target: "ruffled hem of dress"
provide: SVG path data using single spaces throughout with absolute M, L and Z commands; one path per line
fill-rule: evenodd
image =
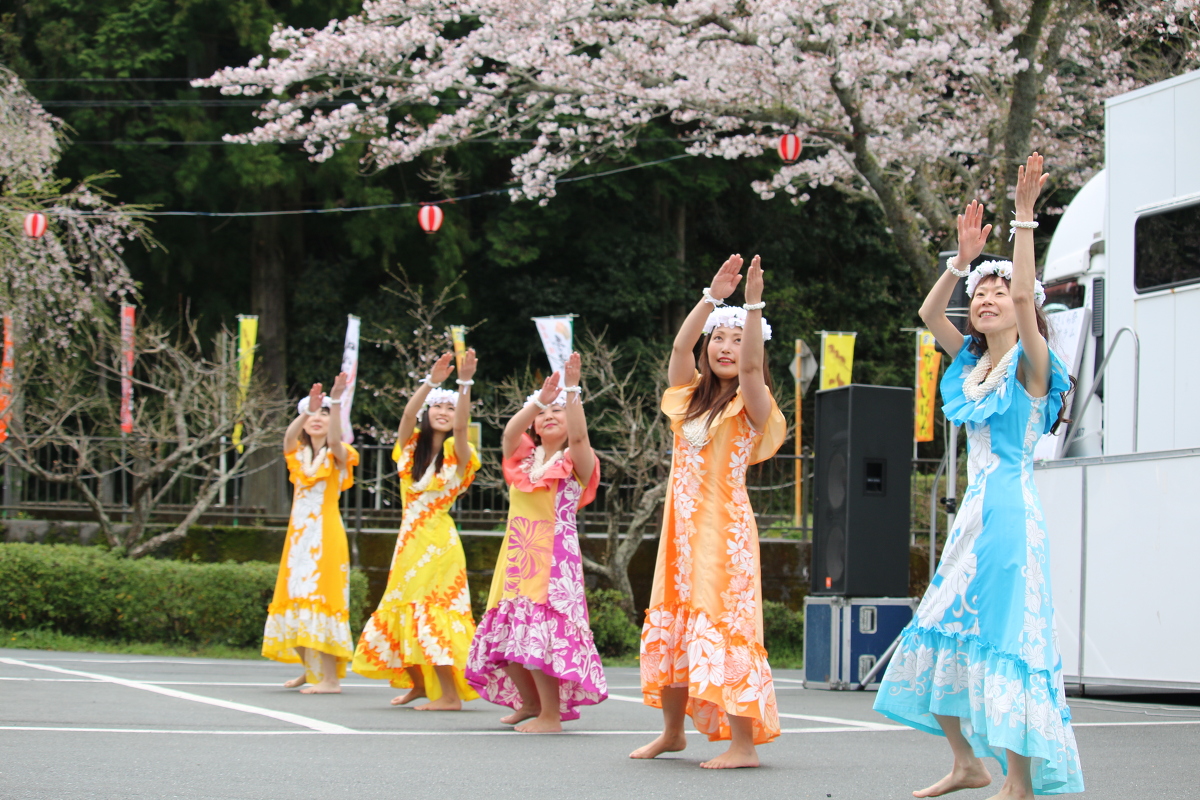
M 972 337 L 964 337 L 964 343 L 958 355 L 947 369 L 940 385 L 943 401 L 942 410 L 947 419 L 956 424 L 964 424 L 968 422 L 981 423 L 994 416 L 1006 413 L 1017 391 L 1026 391 L 1016 376 L 1023 347 L 1018 341 L 1017 351 L 1008 366 L 1006 378 L 996 389 L 977 402 L 968 399 L 963 390 L 964 380 L 967 373 L 976 366 L 981 358 L 970 351 Z M 1046 406 L 1043 419 L 1043 433 L 1049 433 L 1063 406 L 1063 393 L 1070 390 L 1070 381 L 1065 365 L 1053 351 L 1049 349 L 1050 365 L 1050 383 L 1046 397 Z
M 406 668 L 419 667 L 422 672 L 429 700 L 438 700 L 442 693 L 434 666 L 454 666 L 456 688 L 463 701 L 476 699 L 478 695 L 465 678 L 465 667 L 475 629 L 471 616 L 439 606 L 415 603 L 407 603 L 377 610 L 367 622 L 354 653 L 352 668 L 354 672 L 369 679 L 386 680 L 395 688 L 411 688 L 413 684 Z M 442 645 L 441 638 L 450 640 L 449 648 Z
M 1007 773 L 1006 750 L 1035 759 L 1031 770 L 1035 794 L 1060 794 L 1082 792 L 1084 788 L 1070 712 L 1050 670 L 1031 668 L 1025 660 L 998 649 L 978 636 L 952 633 L 911 625 L 904 633 L 881 682 L 874 706 L 875 710 L 896 721 L 922 731 L 944 735 L 933 714 L 963 719 L 963 732 L 977 756 L 997 758 Z
M 347 615 L 344 611 L 340 614 L 327 614 L 317 606 L 307 607 L 290 606 L 279 610 L 271 609 L 266 620 L 261 654 L 266 658 L 283 663 L 305 663 L 309 682 L 314 683 L 319 681 L 319 676 L 314 673 L 312 665 L 301 660 L 295 648 L 302 647 L 315 652 L 333 655 L 337 660 L 338 678 L 344 678 L 347 663 L 353 656 L 351 633 Z
M 577 719 L 580 715 L 578 706 L 598 704 L 607 698 L 607 684 L 590 628 L 578 626 L 548 604 L 537 603 L 525 596 L 502 599 L 485 613 L 478 625 L 467 662 L 466 679 L 485 700 L 516 709 L 522 704 L 515 685 L 503 670 L 506 665 L 515 664 L 539 670 L 560 680 L 560 718 L 565 721 Z
M 753 717 L 754 744 L 768 743 L 781 734 L 772 676 L 765 648 L 759 642 L 732 635 L 724 624 L 710 620 L 705 612 L 684 604 L 654 606 L 648 612 L 641 639 L 640 656 L 642 689 L 645 704 L 661 709 L 661 689 L 674 685 L 687 684 L 689 698 L 687 710 L 696 728 L 712 741 L 731 739 L 728 715 L 733 708 L 735 716 Z

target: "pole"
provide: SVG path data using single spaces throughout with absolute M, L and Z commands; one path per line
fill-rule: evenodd
M 795 357 L 797 366 L 795 377 L 795 452 L 796 458 L 794 464 L 795 492 L 794 501 L 794 515 L 793 526 L 798 529 L 802 528 L 803 508 L 803 492 L 802 435 L 802 397 L 801 370 L 802 340 L 798 338 L 795 341 Z
M 946 499 L 947 525 L 947 536 L 953 528 L 957 510 L 956 494 L 957 482 L 957 454 L 958 426 L 951 422 L 950 426 L 947 459 L 947 488 Z

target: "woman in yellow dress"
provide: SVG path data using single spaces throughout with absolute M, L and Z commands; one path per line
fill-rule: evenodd
M 301 687 L 304 694 L 340 693 L 340 682 L 353 651 L 349 620 L 349 554 L 347 540 L 338 505 L 340 493 L 353 486 L 353 468 L 360 460 L 355 449 L 342 441 L 340 406 L 348 375 L 339 373 L 329 396 L 323 395 L 321 383 L 313 384 L 309 396 L 299 402 L 298 415 L 285 432 L 284 452 L 294 490 L 293 506 L 273 600 L 268 609 L 262 655 L 279 662 L 304 664 L 304 674 L 283 684 L 287 688 Z
M 771 330 L 762 317 L 762 271 L 756 255 L 747 273 L 743 308 L 722 305 L 740 281 L 741 256 L 733 255 L 726 261 L 678 331 L 669 362 L 669 387 L 661 403 L 675 433 L 671 474 L 649 608 L 642 635 L 641 674 L 645 704 L 663 709 L 663 734 L 630 757 L 648 758 L 685 749 L 684 717 L 690 714 L 697 729 L 713 740 L 732 740 L 727 752 L 700 765 L 707 768 L 757 767 L 759 763 L 755 745 L 773 740 L 780 732 L 776 700 L 763 637 L 761 579 L 757 529 L 745 484 L 746 468 L 772 456 L 786 437 L 786 423 L 771 394 L 764 347 Z M 693 351 L 702 334 L 708 334 L 699 353 L 699 373 Z
M 403 516 L 384 597 L 365 627 L 354 654 L 353 670 L 364 677 L 389 680 L 392 686 L 411 690 L 390 702 L 398 706 L 426 696 L 431 700 L 416 710 L 461 710 L 463 701 L 479 697 L 463 677 L 474 628 L 463 547 L 449 513 L 454 502 L 473 481 L 480 464 L 475 448 L 468 443 L 471 386 L 477 363 L 473 348 L 466 352 L 459 374 L 457 392 L 434 388 L 448 378 L 453 368 L 451 353 L 441 357 L 407 403 L 401 419 L 395 453 L 400 476 Z
M 589 625 L 576 521 L 578 509 L 594 500 L 599 481 L 599 463 L 590 445 L 580 391 L 581 356 L 573 352 L 564 366 L 565 387 L 560 390 L 556 371 L 508 422 L 503 435 L 503 469 L 510 499 L 507 530 L 493 578 L 488 605 L 470 649 L 466 678 L 486 700 L 515 709 L 500 720 L 506 724 L 522 723 L 514 730 L 530 733 L 560 732 L 562 721 L 577 719 L 579 706 L 599 703 L 607 697 L 606 681 Z

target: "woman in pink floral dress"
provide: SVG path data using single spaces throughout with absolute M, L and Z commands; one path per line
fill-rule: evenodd
M 589 442 L 579 386 L 581 359 L 573 352 L 562 372 L 567 385 L 560 391 L 557 371 L 508 423 L 503 436 L 503 470 L 511 494 L 507 530 L 493 578 L 487 609 L 477 628 L 468 659 L 466 679 L 486 700 L 515 709 L 500 721 L 518 725 L 516 731 L 535 733 L 561 732 L 561 721 L 579 718 L 579 706 L 599 703 L 607 697 L 606 682 L 589 625 L 576 523 L 577 510 L 594 499 L 599 480 L 599 464 Z

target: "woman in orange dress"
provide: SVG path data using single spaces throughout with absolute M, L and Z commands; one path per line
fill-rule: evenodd
M 594 499 L 599 481 L 599 464 L 590 445 L 579 385 L 581 361 L 578 353 L 571 354 L 564 367 L 565 388 L 559 390 L 556 371 L 508 423 L 503 434 L 503 468 L 510 498 L 507 530 L 493 578 L 488 604 L 471 646 L 466 678 L 486 700 L 515 709 L 500 720 L 524 733 L 559 733 L 562 721 L 577 719 L 579 706 L 599 703 L 607 697 L 606 681 L 589 625 L 576 520 L 578 510 Z
M 477 362 L 473 348 L 466 351 L 455 391 L 433 388 L 448 379 L 454 367 L 450 352 L 441 357 L 409 400 L 400 423 L 395 455 L 400 475 L 403 515 L 385 593 L 364 629 L 354 655 L 353 670 L 364 677 L 389 680 L 392 686 L 411 690 L 392 699 L 392 705 L 403 705 L 424 696 L 431 700 L 416 710 L 461 711 L 463 701 L 479 697 L 464 679 L 464 668 L 475 628 L 471 610 L 464 550 L 450 511 L 457 498 L 470 486 L 481 463 L 467 434 L 471 402 L 470 393 Z
M 762 317 L 762 269 L 757 255 L 748 269 L 743 308 L 722 305 L 741 281 L 742 257 L 733 254 L 722 266 L 677 333 L 669 364 L 669 383 L 662 405 L 675 433 L 672 466 L 650 604 L 642 634 L 641 672 L 644 703 L 663 709 L 664 732 L 651 743 L 631 753 L 632 758 L 648 758 L 685 749 L 684 717 L 690 714 L 697 729 L 713 740 L 732 740 L 727 752 L 700 765 L 707 768 L 757 767 L 759 763 L 755 745 L 771 741 L 781 733 L 772 678 L 763 643 L 762 601 L 757 528 L 745 485 L 747 466 L 771 458 L 786 437 L 786 423 L 772 396 L 763 345 L 771 330 Z M 699 373 L 693 351 L 701 335 L 706 335 L 699 354 Z
M 343 443 L 339 404 L 348 379 L 345 372 L 338 375 L 329 396 L 323 395 L 321 384 L 314 384 L 308 397 L 300 401 L 298 415 L 285 432 L 284 453 L 295 490 L 292 511 L 273 600 L 269 606 L 262 650 L 263 656 L 280 662 L 304 664 L 304 674 L 283 684 L 287 688 L 301 687 L 304 694 L 340 693 L 340 682 L 353 651 L 349 619 L 349 554 L 347 540 L 338 505 L 340 493 L 353 486 L 353 468 L 360 460 L 354 448 Z

